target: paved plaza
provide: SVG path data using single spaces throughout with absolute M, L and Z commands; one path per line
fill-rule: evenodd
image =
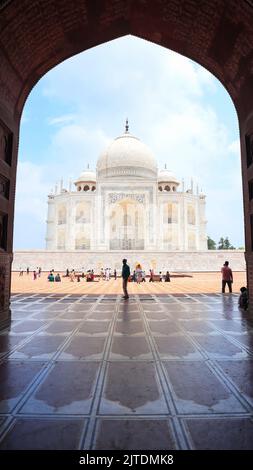
M 0 449 L 119 449 L 123 450 L 160 449 L 253 449 L 253 324 L 248 313 L 237 309 L 237 294 L 210 294 L 132 295 L 129 301 L 122 300 L 120 295 L 39 294 L 18 294 L 12 296 L 12 322 L 10 330 L 1 331 L 0 339 Z
M 25 272 L 22 277 L 16 272 L 12 273 L 11 289 L 12 293 L 35 293 L 82 294 L 94 295 L 109 294 L 117 295 L 122 293 L 122 279 L 118 277 L 115 281 L 113 277 L 108 281 L 102 280 L 96 277 L 94 282 L 86 282 L 86 280 L 81 278 L 80 282 L 71 282 L 69 277 L 61 276 L 61 283 L 49 282 L 47 278 L 48 273 L 42 273 L 41 277 L 34 281 L 32 272 L 28 276 Z M 204 272 L 202 273 L 172 273 L 171 278 L 171 282 L 150 282 L 148 277 L 146 281 L 139 284 L 132 282 L 128 283 L 128 289 L 130 294 L 147 294 L 151 295 L 155 294 L 196 293 L 219 293 L 221 290 L 221 272 Z M 242 272 L 234 272 L 233 292 L 239 293 L 240 287 L 246 285 L 246 271 Z

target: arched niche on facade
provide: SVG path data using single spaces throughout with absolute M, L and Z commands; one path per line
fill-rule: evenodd
M 59 205 L 57 209 L 57 217 L 58 225 L 61 225 L 66 224 L 67 214 L 66 208 L 65 205 Z
M 82 223 L 90 223 L 91 213 L 91 207 L 90 203 L 84 201 L 82 202 L 78 202 L 75 207 L 75 221 L 77 224 Z
M 178 223 L 178 205 L 175 203 L 170 202 L 168 203 L 164 203 L 163 206 L 163 223 L 165 224 Z
M 66 239 L 66 235 L 65 230 L 61 229 L 58 229 L 57 236 L 57 249 L 62 250 L 66 249 L 65 248 Z
M 195 225 L 196 223 L 196 214 L 195 207 L 191 205 L 188 205 L 187 208 L 187 221 L 189 225 Z
M 76 235 L 75 242 L 75 249 L 78 250 L 89 250 L 90 248 L 90 239 L 87 234 L 79 233 Z
M 188 233 L 188 249 L 191 250 L 196 250 L 196 237 L 195 233 Z
M 125 198 L 114 202 L 110 210 L 109 221 L 110 226 L 109 229 L 110 249 L 144 249 L 145 243 L 145 229 L 144 204 L 138 201 L 138 198 Z

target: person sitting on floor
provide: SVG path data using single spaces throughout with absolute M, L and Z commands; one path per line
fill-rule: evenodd
M 248 306 L 248 292 L 246 287 L 241 287 L 240 290 L 241 293 L 239 297 L 238 303 L 239 307 L 245 309 L 243 310 L 247 310 Z
M 48 276 L 48 281 L 50 282 L 54 282 L 54 276 L 52 272 L 50 272 L 50 274 Z
M 55 277 L 55 282 L 61 282 L 61 278 L 59 273 L 57 273 Z
M 165 277 L 165 282 L 170 282 L 170 275 L 169 271 L 167 271 Z

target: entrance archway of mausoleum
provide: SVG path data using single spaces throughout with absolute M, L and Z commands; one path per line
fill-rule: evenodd
M 109 215 L 108 219 L 109 223 L 108 233 L 109 241 L 109 250 L 144 250 L 145 248 L 146 231 L 145 214 L 145 207 L 143 203 L 139 203 L 137 200 L 126 198 L 115 202 L 109 206 Z
M 181 54 L 199 63 L 216 76 L 228 91 L 238 114 L 240 133 L 245 224 L 247 274 L 250 300 L 253 300 L 253 104 L 252 84 L 253 78 L 252 56 L 253 24 L 251 20 L 253 13 L 253 0 L 218 0 L 211 2 L 207 0 L 184 0 L 184 2 L 162 0 L 151 2 L 147 0 L 102 0 L 98 3 L 91 0 L 76 0 L 72 2 L 65 0 L 38 0 L 34 2 L 27 0 L 5 0 L 0 2 L 1 25 L 0 38 L 0 166 L 0 290 L 0 326 L 6 325 L 10 320 L 9 300 L 10 292 L 10 274 L 12 258 L 14 203 L 20 120 L 24 104 L 32 88 L 45 73 L 64 60 L 76 54 L 113 39 L 129 34 L 151 41 Z

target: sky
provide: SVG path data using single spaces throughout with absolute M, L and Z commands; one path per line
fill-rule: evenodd
M 124 132 L 125 120 L 128 116 L 130 132 L 151 148 L 159 167 L 163 169 L 165 164 L 180 180 L 184 177 L 186 190 L 192 177 L 206 195 L 207 234 L 217 242 L 222 237 L 228 236 L 232 244 L 237 247 L 244 246 L 242 188 L 238 120 L 234 106 L 229 95 L 221 83 L 205 69 L 193 61 L 165 48 L 132 36 L 126 36 L 90 49 L 63 62 L 42 77 L 30 94 L 24 108 L 21 123 L 15 208 L 14 249 L 28 249 L 45 248 L 47 208 L 47 195 L 62 178 L 68 190 L 70 177 L 74 181 L 88 165 L 95 170 L 98 156 L 112 140 Z

